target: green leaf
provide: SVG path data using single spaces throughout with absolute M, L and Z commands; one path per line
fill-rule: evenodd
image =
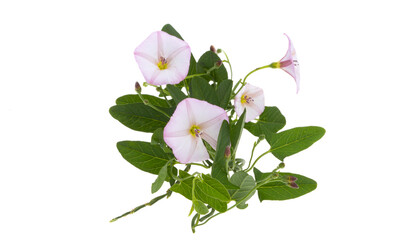
M 159 128 L 155 130 L 151 138 L 151 144 L 154 145 L 158 145 L 167 153 L 171 153 L 172 151 L 167 145 L 164 140 L 163 137 L 163 128 Z
M 207 207 L 202 201 L 196 199 L 192 201 L 194 202 L 193 203 L 195 211 L 202 215 L 204 215 L 208 213 L 209 211 Z
M 161 113 L 142 103 L 131 103 L 133 104 L 116 105 L 110 108 L 109 112 L 112 116 L 124 125 L 132 129 L 137 131 L 148 132 L 153 132 L 159 128 L 163 128 L 169 120 L 166 116 Z M 167 112 L 165 113 L 171 114 L 172 110 L 171 109 L 161 108 L 161 110 Z
M 218 105 L 218 101 L 216 93 L 213 86 L 211 86 L 208 82 L 208 81 L 203 78 L 199 77 L 193 77 L 195 78 L 191 79 L 189 88 L 190 92 L 190 97 L 195 98 L 200 100 L 204 100 L 214 105 Z
M 116 101 L 117 106 L 118 105 L 136 103 L 143 103 L 139 95 L 135 94 L 129 94 L 118 98 Z M 142 93 L 142 97 L 147 100 L 153 105 L 157 107 L 168 108 L 170 108 L 169 104 L 167 103 L 165 99 L 162 99 L 151 95 L 143 94 Z
M 167 169 L 169 162 L 167 162 L 160 170 L 158 174 L 158 176 L 154 183 L 152 185 L 151 192 L 154 193 L 158 191 L 162 186 L 164 182 L 168 175 Z
M 203 179 L 200 181 L 196 181 L 195 186 L 195 197 L 209 205 L 215 209 L 220 212 L 225 212 L 227 209 L 227 203 L 231 202 L 230 196 L 227 190 L 224 185 L 217 180 L 208 175 L 202 175 Z
M 207 51 L 200 57 L 197 63 L 197 73 L 205 73 L 210 69 L 215 66 L 216 63 L 221 60 L 216 53 L 215 53 L 211 51 Z M 212 71 L 208 74 L 212 77 L 215 82 L 221 82 L 222 80 L 226 80 L 228 79 L 228 75 L 227 71 L 224 66 L 224 64 L 222 64 L 219 68 Z
M 231 142 L 230 137 L 230 132 L 229 125 L 227 121 L 223 121 L 220 130 L 218 137 L 216 151 L 216 153 L 212 167 L 212 170 L 211 174 L 213 178 L 215 178 L 219 181 L 229 189 L 238 189 L 238 187 L 234 185 L 229 181 L 228 166 L 228 160 L 230 159 L 225 158 L 225 148 L 230 145 Z
M 187 180 L 184 180 L 179 183 L 175 184 L 170 188 L 172 191 L 180 194 L 186 198 L 192 201 L 192 191 L 193 181 L 194 177 L 193 177 L 189 174 L 188 173 L 181 170 L 179 170 L 179 177 Z
M 232 200 L 234 200 L 238 203 L 239 202 L 245 197 L 254 189 L 256 185 L 255 181 L 252 176 L 251 176 L 245 172 L 241 171 L 240 171 L 233 174 L 230 180 L 233 184 L 239 187 L 239 189 L 235 190 L 229 190 L 229 194 L 230 194 Z M 247 207 L 246 201 L 248 200 L 255 194 L 256 190 L 254 190 L 250 195 L 237 206 L 238 208 L 243 209 Z
M 304 176 L 298 174 L 290 173 L 278 173 L 282 176 L 290 176 L 288 175 L 294 176 L 299 179 L 296 182 L 300 188 L 296 189 L 288 187 L 285 183 L 279 181 L 271 182 L 262 186 L 258 188 L 258 196 L 260 201 L 267 200 L 286 200 L 296 198 L 306 194 L 316 189 L 317 183 L 313 180 Z M 255 176 L 257 182 L 262 180 L 268 177 L 272 173 L 261 173 L 258 169 L 254 168 L 254 172 Z
M 154 174 L 159 174 L 160 171 L 174 155 L 168 154 L 163 151 L 159 146 L 152 145 L 148 142 L 136 141 L 122 141 L 117 143 L 117 147 L 123 158 L 134 166 L 143 171 Z
M 246 113 L 246 109 L 245 108 L 242 114 L 236 124 L 231 128 L 230 133 L 231 143 L 231 147 L 233 151 L 233 155 L 234 157 L 241 137 L 245 122 Z
M 269 139 L 265 138 L 271 146 L 271 150 L 272 154 L 280 160 L 306 149 L 321 138 L 325 133 L 325 129 L 318 127 L 311 126 L 309 127 L 300 127 L 287 130 L 274 135 Z
M 180 34 L 169 24 L 167 24 L 163 26 L 162 31 L 163 31 L 182 40 L 184 40 Z M 196 61 L 192 53 L 191 56 L 189 68 L 188 75 L 191 75 L 196 73 Z
M 218 106 L 222 107 L 223 109 L 227 109 L 230 99 L 232 88 L 233 81 L 231 80 L 222 80 L 219 84 L 217 88 L 216 93 L 219 102 Z
M 250 122 L 246 123 L 245 124 L 245 129 L 246 129 L 252 134 L 258 137 L 263 134 L 265 134 L 266 138 L 270 138 L 273 134 L 271 133 L 275 133 L 277 132 L 284 127 L 286 123 L 286 119 L 285 118 L 277 107 L 268 107 L 266 106 L 264 111 L 263 112 L 259 117 L 258 121 L 255 123 Z
M 172 97 L 176 104 L 178 104 L 184 99 L 187 97 L 181 90 L 181 89 L 173 85 L 168 84 L 167 83 L 166 88 Z

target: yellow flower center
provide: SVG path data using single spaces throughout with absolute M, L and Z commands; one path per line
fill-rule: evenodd
M 241 98 L 241 102 L 242 104 L 247 103 L 253 102 L 255 100 L 251 99 L 253 98 L 246 95 L 242 95 Z
M 160 60 L 157 65 L 159 66 L 157 67 L 161 70 L 163 70 L 167 69 L 167 67 L 168 63 L 164 57 L 160 57 Z
M 202 134 L 202 132 L 198 126 L 194 125 L 193 125 L 190 130 L 191 135 L 195 137 L 200 137 Z

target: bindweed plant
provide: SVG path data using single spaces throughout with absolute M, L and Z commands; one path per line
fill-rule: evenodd
M 151 185 L 151 193 L 157 193 L 166 181 L 170 184 L 165 193 L 111 220 L 111 222 L 151 205 L 175 193 L 179 194 L 189 200 L 189 216 L 193 214 L 190 227 L 194 233 L 195 228 L 205 224 L 215 217 L 234 208 L 243 209 L 247 208 L 247 202 L 256 192 L 260 201 L 269 200 L 286 200 L 296 198 L 314 190 L 317 184 L 314 180 L 298 174 L 283 172 L 285 158 L 308 148 L 325 134 L 325 129 L 316 126 L 301 127 L 280 131 L 286 124 L 285 118 L 277 107 L 265 105 L 263 88 L 247 83 L 247 78 L 256 71 L 267 68 L 282 69 L 293 77 L 299 91 L 299 66 L 294 47 L 287 35 L 289 43 L 288 51 L 281 60 L 255 69 L 234 84 L 230 60 L 225 52 L 212 46 L 196 61 L 192 54 L 189 46 L 169 23 L 159 31 L 153 33 L 135 49 L 134 55 L 145 80 L 143 87 L 154 87 L 158 96 L 142 94 L 142 87 L 138 82 L 134 83 L 136 94 L 125 95 L 116 100 L 116 105 L 110 108 L 110 115 L 132 130 L 151 133 L 151 141 L 122 141 L 117 143 L 117 147 L 123 158 L 142 171 L 157 175 L 156 179 Z M 237 150 L 244 128 L 256 137 L 249 160 L 237 158 Z M 280 162 L 277 168 L 267 172 L 262 172 L 255 167 L 258 161 L 271 152 Z M 258 157 L 253 156 L 256 146 L 262 141 L 267 141 L 271 147 Z M 225 66 L 229 67 L 230 73 L 229 77 Z

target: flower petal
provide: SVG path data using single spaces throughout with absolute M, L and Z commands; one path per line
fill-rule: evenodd
M 247 83 L 242 89 L 235 97 L 234 101 L 235 111 L 239 117 L 241 115 L 246 107 L 246 111 L 245 122 L 248 122 L 255 119 L 257 117 L 264 111 L 265 106 L 265 102 L 263 90 L 260 88 Z M 248 103 L 243 103 L 242 104 L 241 99 L 243 95 L 245 95 L 252 98 L 254 100 Z
M 291 40 L 287 34 L 283 34 L 288 38 L 289 44 L 288 49 L 284 57 L 280 60 L 280 64 L 282 63 L 286 63 L 281 68 L 286 72 L 293 77 L 296 83 L 297 87 L 297 93 L 298 93 L 300 86 L 300 74 L 299 65 L 295 49 L 291 41 Z
M 178 161 L 181 163 L 199 162 L 200 161 L 207 160 L 209 157 L 208 153 L 201 139 L 193 136 L 189 134 L 189 135 L 181 137 L 174 138 L 170 138 L 170 141 L 166 142 L 173 150 L 173 153 Z
M 187 43 L 180 39 L 161 31 L 158 31 L 153 33 L 137 47 L 134 52 L 135 58 L 144 77 L 147 82 L 154 85 L 172 84 L 176 84 L 182 81 L 187 75 L 190 63 L 190 59 L 191 53 L 189 45 Z M 167 59 L 167 69 L 161 70 L 158 66 L 161 57 Z

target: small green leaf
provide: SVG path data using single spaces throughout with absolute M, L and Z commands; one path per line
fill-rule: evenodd
M 230 196 L 225 186 L 217 180 L 213 178 L 208 175 L 203 175 L 202 181 L 196 181 L 195 190 L 195 197 L 200 200 L 209 205 L 215 209 L 220 212 L 225 212 L 227 209 L 227 204 L 230 200 Z
M 202 201 L 195 199 L 193 202 L 194 210 L 200 214 L 203 215 L 207 214 L 209 211 L 207 207 Z
M 118 105 L 136 103 L 143 103 L 139 95 L 135 94 L 130 94 L 119 97 L 116 101 L 117 106 Z M 151 95 L 143 94 L 142 93 L 142 97 L 147 100 L 153 105 L 157 107 L 168 108 L 170 108 L 169 104 L 167 103 L 165 99 L 162 99 Z M 170 102 L 171 104 L 173 103 L 171 102 Z
M 218 106 L 222 107 L 223 109 L 227 109 L 229 103 L 232 90 L 232 86 L 233 82 L 232 80 L 222 80 L 219 84 L 216 91 L 216 94 L 219 102 Z
M 187 97 L 179 88 L 173 85 L 167 84 L 166 87 L 167 91 L 169 92 L 176 104 L 178 104 L 184 99 Z
M 160 171 L 167 163 L 173 156 L 164 152 L 159 146 L 152 145 L 148 142 L 136 141 L 122 141 L 117 143 L 117 147 L 122 156 L 126 160 L 134 166 L 143 171 L 148 172 L 154 174 L 159 174 Z
M 231 142 L 230 137 L 230 132 L 229 125 L 227 121 L 223 121 L 220 130 L 218 137 L 216 151 L 216 153 L 212 167 L 212 171 L 211 173 L 212 177 L 217 179 L 219 181 L 229 189 L 238 189 L 238 187 L 234 185 L 229 181 L 228 166 L 228 160 L 230 159 L 225 158 L 225 148 L 230 145 Z
M 158 145 L 167 153 L 171 153 L 172 151 L 167 145 L 164 140 L 163 137 L 163 133 L 164 129 L 163 128 L 159 128 L 155 130 L 151 138 L 151 144 L 154 145 Z
M 280 160 L 306 149 L 321 138 L 325 133 L 325 129 L 318 127 L 311 126 L 309 127 L 300 127 L 287 130 L 276 134 L 271 137 L 271 139 L 266 139 L 271 146 L 271 150 L 272 154 Z
M 278 173 L 282 176 L 293 176 L 299 179 L 296 182 L 300 188 L 294 189 L 289 187 L 284 183 L 280 181 L 271 182 L 262 186 L 258 188 L 258 196 L 260 201 L 267 200 L 286 200 L 296 198 L 306 194 L 316 189 L 317 183 L 313 180 L 304 176 L 298 174 L 290 173 Z M 272 173 L 261 173 L 258 169 L 254 168 L 254 172 L 255 176 L 257 182 L 262 180 L 268 177 Z
M 167 162 L 160 170 L 158 174 L 158 176 L 154 183 L 152 185 L 151 192 L 154 193 L 158 191 L 162 186 L 168 174 L 167 169 L 169 162 Z
M 208 81 L 203 78 L 199 77 L 193 77 L 195 78 L 191 79 L 189 88 L 190 92 L 190 97 L 209 102 L 209 103 L 214 105 L 218 105 L 218 101 L 216 93 L 213 86 L 209 85 Z
M 245 197 L 254 189 L 256 185 L 255 181 L 252 176 L 251 176 L 245 172 L 241 171 L 233 174 L 230 180 L 233 184 L 239 187 L 239 189 L 235 190 L 229 190 L 229 194 L 230 194 L 232 200 L 234 200 L 238 203 L 240 201 Z M 250 195 L 237 206 L 238 208 L 243 209 L 247 207 L 246 201 L 250 199 L 255 193 L 255 189 Z
M 172 191 L 180 194 L 186 198 L 192 201 L 192 191 L 193 181 L 194 177 L 190 176 L 188 173 L 181 170 L 179 170 L 179 177 L 187 180 L 184 180 L 179 183 L 175 184 L 170 188 Z
M 266 138 L 270 138 L 272 134 L 277 132 L 284 127 L 286 123 L 286 119 L 285 118 L 277 107 L 267 107 L 266 105 L 264 112 L 259 116 L 259 120 L 255 123 L 250 122 L 246 123 L 245 124 L 245 129 L 246 129 L 252 134 L 258 137 L 263 134 L 265 134 Z
M 197 63 L 197 73 L 205 73 L 210 69 L 215 66 L 216 63 L 221 60 L 216 53 L 215 53 L 211 51 L 207 51 L 200 57 Z M 221 82 L 222 80 L 226 80 L 228 79 L 228 75 L 227 71 L 224 66 L 224 64 L 222 64 L 219 68 L 212 71 L 208 74 L 212 77 L 215 82 Z
M 110 108 L 109 112 L 112 116 L 124 125 L 132 129 L 137 131 L 148 132 L 153 132 L 157 129 L 165 126 L 169 119 L 163 114 L 142 103 L 131 103 L 133 104 L 116 105 Z M 161 110 L 167 112 L 165 113 L 171 114 L 171 109 L 161 108 Z
M 239 142 L 241 137 L 245 122 L 246 112 L 246 107 L 236 124 L 231 128 L 230 133 L 231 142 L 231 146 L 233 153 L 236 153 Z M 232 155 L 235 156 L 235 154 Z

